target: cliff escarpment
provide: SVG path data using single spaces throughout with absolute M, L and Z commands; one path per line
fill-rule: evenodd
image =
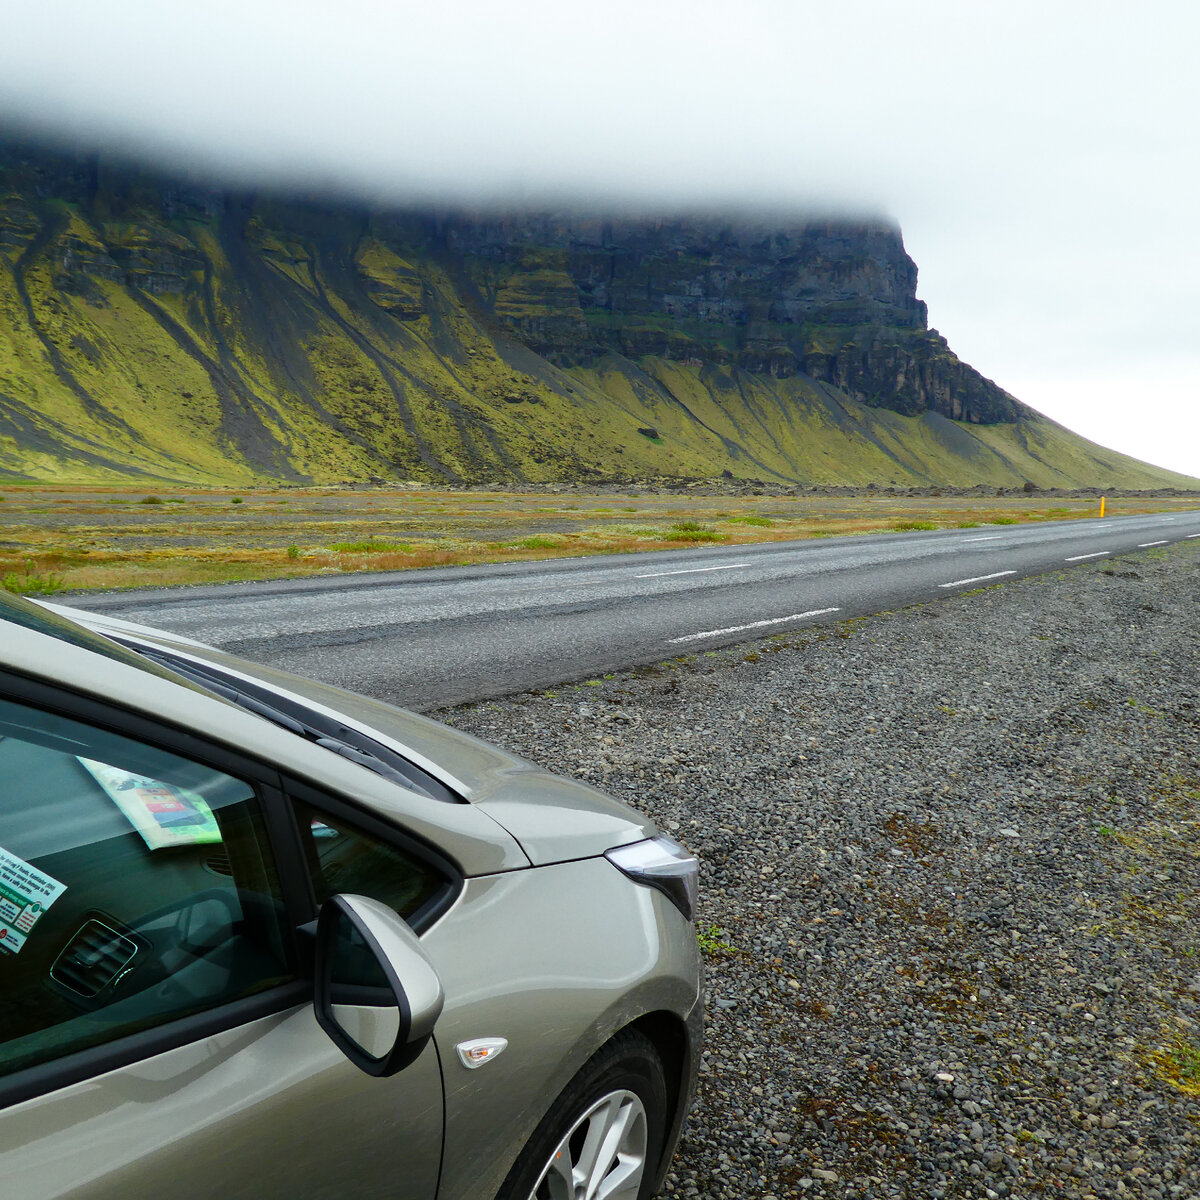
M 462 261 L 503 327 L 551 361 L 574 366 L 613 352 L 635 360 L 648 356 L 729 367 L 779 379 L 802 375 L 830 384 L 860 402 L 910 415 L 927 411 L 974 423 L 1013 422 L 1026 412 L 1015 399 L 955 357 L 941 335 L 927 327 L 926 305 L 916 298 L 917 268 L 905 252 L 898 229 L 880 224 L 821 221 L 787 225 L 701 219 L 665 221 L 610 221 L 555 218 L 471 220 L 458 216 L 438 223 L 442 239 Z
M 898 229 L 880 222 L 622 218 L 387 211 L 228 192 L 81 155 L 54 154 L 0 142 L 0 478 L 77 481 L 131 479 L 207 482 L 411 479 L 449 483 L 727 475 L 795 483 L 1158 487 L 1195 483 L 1087 443 L 1029 409 L 959 360 L 928 322 Z

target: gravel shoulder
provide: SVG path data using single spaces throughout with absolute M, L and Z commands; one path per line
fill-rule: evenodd
M 439 717 L 554 769 L 564 768 L 643 809 L 701 856 L 709 1020 L 699 1099 L 666 1191 L 684 1197 L 1200 1197 L 1200 638 L 1200 544 L 1193 543 L 1018 582 L 896 612 L 666 662 L 585 684 L 440 712 Z

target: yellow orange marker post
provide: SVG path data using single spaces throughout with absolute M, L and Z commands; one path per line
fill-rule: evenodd
M 1102 519 L 1105 515 L 1106 501 L 1106 497 L 1101 496 L 1100 501 L 1100 506 L 1099 515 Z

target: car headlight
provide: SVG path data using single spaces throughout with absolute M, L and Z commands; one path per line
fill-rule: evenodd
M 659 835 L 652 838 L 615 848 L 606 852 L 605 857 L 633 881 L 660 891 L 670 899 L 689 921 L 693 919 L 698 893 L 698 860 L 681 845 L 665 835 Z

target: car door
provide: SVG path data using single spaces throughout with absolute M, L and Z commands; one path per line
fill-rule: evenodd
M 317 1025 L 311 1003 L 311 951 L 297 929 L 315 914 L 307 863 L 274 768 L 127 712 L 32 681 L 0 674 L 0 1176 L 5 1194 L 29 1200 L 126 1200 L 130 1197 L 340 1200 L 347 1197 L 431 1200 L 436 1191 L 442 1140 L 442 1083 L 433 1046 L 393 1078 L 373 1079 L 353 1066 Z M 422 886 L 444 892 L 449 880 L 431 874 Z

